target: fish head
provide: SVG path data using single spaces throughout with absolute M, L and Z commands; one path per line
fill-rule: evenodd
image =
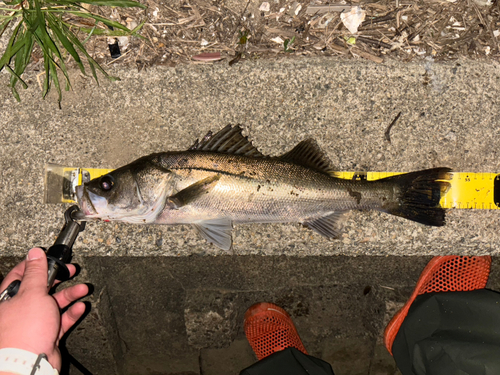
M 153 223 L 164 207 L 169 191 L 170 182 L 172 178 L 172 173 L 159 165 L 152 160 L 145 157 L 134 162 L 76 187 L 76 194 L 80 212 L 76 218 L 80 220 L 93 220 L 97 219 L 119 221 L 134 223 Z

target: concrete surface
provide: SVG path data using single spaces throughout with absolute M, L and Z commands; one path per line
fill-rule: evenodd
M 256 302 L 267 301 L 280 305 L 290 313 L 309 353 L 331 363 L 336 375 L 357 374 L 397 374 L 393 359 L 383 347 L 382 332 L 388 319 L 386 306 L 400 306 L 406 300 L 429 257 L 356 257 L 336 256 L 332 257 L 242 256 L 194 257 L 89 257 L 81 260 L 89 271 L 88 276 L 96 286 L 94 293 L 94 306 L 99 314 L 110 313 L 114 316 L 120 350 L 113 352 L 114 362 L 118 363 L 118 373 L 134 375 L 237 375 L 239 371 L 255 362 L 255 357 L 244 336 L 243 317 L 247 308 Z M 70 335 L 66 345 L 69 352 L 94 375 L 112 373 L 112 369 L 102 367 L 102 362 L 94 360 L 95 345 L 82 339 L 95 336 L 95 321 L 85 324 L 77 336 Z M 109 346 L 101 345 L 109 353 Z
M 283 153 L 304 138 L 315 137 L 339 170 L 408 171 L 446 165 L 458 171 L 499 172 L 500 129 L 497 125 L 500 115 L 499 95 L 500 69 L 497 62 L 462 61 L 440 64 L 428 62 L 405 64 L 389 61 L 381 65 L 359 61 L 343 61 L 332 59 L 299 59 L 294 60 L 246 62 L 229 67 L 225 64 L 151 68 L 140 72 L 110 69 L 110 73 L 121 77 L 123 81 L 112 83 L 102 81 L 99 87 L 90 79 L 73 73 L 73 90 L 67 93 L 59 110 L 54 95 L 42 101 L 35 77 L 30 77 L 30 89 L 21 93 L 23 103 L 17 104 L 6 86 L 0 87 L 0 208 L 0 246 L 6 255 L 21 255 L 31 244 L 45 244 L 58 233 L 64 207 L 42 204 L 44 165 L 48 162 L 74 166 L 118 167 L 151 152 L 186 149 L 210 129 L 217 130 L 229 123 L 242 123 L 257 147 L 265 153 L 275 155 Z M 341 254 L 356 255 L 423 255 L 453 253 L 468 254 L 498 254 L 500 247 L 499 212 L 455 210 L 448 213 L 448 225 L 442 228 L 431 228 L 376 212 L 354 212 L 348 215 L 342 240 L 329 241 L 296 224 L 240 225 L 235 228 L 233 254 L 286 255 L 300 256 Z M 90 223 L 80 238 L 79 252 L 87 256 L 216 255 L 224 252 L 209 245 L 188 226 L 137 226 L 108 223 Z M 392 144 L 383 138 L 386 128 L 400 110 L 401 117 L 391 132 Z
M 383 65 L 331 59 L 300 59 L 291 61 L 258 61 L 241 63 L 229 68 L 226 64 L 160 67 L 138 72 L 111 68 L 109 72 L 122 78 L 118 83 L 101 82 L 101 86 L 73 71 L 73 90 L 67 93 L 59 110 L 54 94 L 42 101 L 34 75 L 28 78 L 32 87 L 20 93 L 24 102 L 17 104 L 6 86 L 0 86 L 0 271 L 3 275 L 34 245 L 50 245 L 60 230 L 66 205 L 43 205 L 44 164 L 49 163 L 94 167 L 118 167 L 151 152 L 186 149 L 210 129 L 217 130 L 229 123 L 242 123 L 259 150 L 277 156 L 307 137 L 315 137 L 339 170 L 408 171 L 439 166 L 474 172 L 499 172 L 500 129 L 499 64 L 494 62 L 461 61 L 444 64 L 387 62 Z M 76 281 L 94 283 L 90 312 L 63 345 L 80 365 L 66 364 L 62 374 L 149 375 L 234 375 L 255 360 L 242 332 L 243 312 L 253 303 L 264 300 L 278 303 L 290 312 L 310 353 L 331 362 L 336 374 L 397 374 L 396 366 L 381 343 L 383 328 L 394 311 L 405 301 L 431 254 L 499 254 L 499 211 L 452 210 L 448 214 L 447 227 L 431 228 L 380 213 L 356 212 L 349 214 L 341 240 L 329 241 L 295 224 L 239 225 L 234 229 L 234 249 L 228 254 L 207 244 L 190 227 L 143 226 L 109 223 L 89 223 L 73 248 L 83 271 Z M 400 111 L 401 117 L 391 132 L 392 144 L 384 140 L 385 129 Z M 500 290 L 500 271 L 495 262 L 490 287 Z
M 255 357 L 244 336 L 243 317 L 247 308 L 256 302 L 267 301 L 277 303 L 289 312 L 309 353 L 330 363 L 337 375 L 400 375 L 392 358 L 383 345 L 383 330 L 394 314 L 408 300 L 419 275 L 431 257 L 359 256 L 304 257 L 272 256 L 238 256 L 206 257 L 195 256 L 191 257 L 84 257 L 78 261 L 88 273 L 79 277 L 95 284 L 91 312 L 67 339 L 64 347 L 81 365 L 80 370 L 71 365 L 69 374 L 119 375 L 238 375 L 239 371 L 255 362 Z M 495 257 L 488 287 L 500 291 L 500 264 Z

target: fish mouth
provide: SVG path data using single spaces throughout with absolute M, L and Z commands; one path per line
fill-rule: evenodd
M 93 204 L 89 196 L 88 191 L 84 187 L 84 185 L 80 185 L 75 188 L 78 206 L 79 204 L 80 211 L 76 213 L 76 219 L 81 220 L 91 218 L 95 218 L 98 213 Z

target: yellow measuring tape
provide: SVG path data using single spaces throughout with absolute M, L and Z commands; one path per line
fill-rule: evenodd
M 442 196 L 440 203 L 443 208 L 470 209 L 500 209 L 500 174 L 490 173 L 482 173 L 452 172 L 451 187 L 447 193 Z M 80 168 L 70 168 L 53 165 L 47 165 L 46 170 L 46 186 L 45 203 L 73 203 L 72 187 L 76 186 L 111 172 L 114 169 Z M 376 180 L 404 173 L 405 172 L 338 172 L 334 175 L 339 178 L 362 180 Z M 63 176 L 62 191 L 59 195 L 51 195 L 46 192 L 53 189 L 61 191 L 61 187 L 50 183 L 50 173 Z M 56 180 L 57 185 L 60 180 Z
M 445 195 L 441 197 L 440 205 L 444 208 L 469 209 L 500 209 L 500 174 L 488 173 L 452 172 L 451 187 Z M 339 172 L 334 175 L 339 178 L 350 179 L 358 179 L 375 180 L 400 174 L 404 174 L 399 172 Z

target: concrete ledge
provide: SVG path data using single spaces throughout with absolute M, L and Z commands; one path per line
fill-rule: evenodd
M 115 83 L 104 82 L 98 87 L 92 80 L 73 73 L 73 90 L 67 94 L 59 110 L 54 95 L 42 101 L 34 76 L 28 77 L 31 87 L 21 93 L 23 102 L 17 105 L 6 86 L 0 87 L 0 208 L 0 245 L 3 255 L 23 255 L 30 245 L 51 243 L 61 226 L 64 207 L 42 205 L 44 164 L 49 162 L 75 166 L 118 167 L 151 152 L 185 149 L 210 129 L 218 129 L 229 123 L 243 123 L 257 147 L 267 154 L 278 155 L 291 148 L 299 141 L 308 137 L 316 138 L 339 170 L 409 171 L 438 166 L 448 166 L 458 171 L 499 172 L 500 69 L 496 62 L 463 61 L 439 64 L 427 61 L 405 64 L 390 61 L 382 65 L 358 61 L 341 61 L 333 59 L 299 59 L 295 60 L 248 62 L 229 67 L 225 64 L 181 66 L 173 68 L 158 67 L 142 71 L 110 69 L 123 80 Z M 289 255 L 302 256 L 345 254 L 354 255 L 498 254 L 500 247 L 499 212 L 456 210 L 448 213 L 448 224 L 443 228 L 431 228 L 379 213 L 352 213 L 345 224 L 345 233 L 341 240 L 328 241 L 297 225 L 242 225 L 235 228 L 233 254 Z M 206 244 L 190 227 L 139 226 L 91 222 L 74 249 L 84 256 L 158 256 L 219 255 L 224 252 Z M 392 144 L 384 139 L 385 129 L 400 111 L 401 117 L 391 132 Z

